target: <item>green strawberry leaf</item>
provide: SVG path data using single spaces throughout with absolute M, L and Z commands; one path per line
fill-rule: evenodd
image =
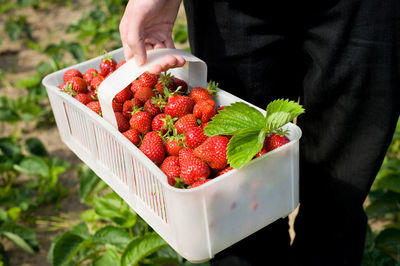
M 228 162 L 233 168 L 238 169 L 245 165 L 248 162 L 261 150 L 263 145 L 266 133 L 265 131 L 258 128 L 244 128 L 235 134 L 231 139 L 228 144 L 227 149 L 227 156 Z
M 287 123 L 291 121 L 296 117 L 304 112 L 304 108 L 299 104 L 293 101 L 281 99 L 269 103 L 266 109 L 265 126 L 265 130 L 269 133 L 281 127 Z
M 205 129 L 205 133 L 207 136 L 226 135 L 233 135 L 240 130 L 248 128 L 256 128 L 260 131 L 264 126 L 264 117 L 262 113 L 253 107 L 249 105 L 242 102 L 235 102 L 230 105 L 225 107 L 225 109 L 221 111 L 216 115 L 208 123 L 208 125 Z

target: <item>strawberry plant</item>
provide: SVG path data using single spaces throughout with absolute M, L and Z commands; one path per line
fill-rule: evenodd
M 365 210 L 371 224 L 377 221 L 382 221 L 385 225 L 383 230 L 373 230 L 371 226 L 368 226 L 366 244 L 363 261 L 363 265 L 400 265 L 400 188 L 400 144 L 400 121 L 399 119 L 394 136 L 390 145 L 382 166 L 372 186 L 369 196 L 369 202 L 366 207 Z
M 211 136 L 224 135 L 228 135 L 232 136 L 227 147 L 227 151 L 228 163 L 235 168 L 240 168 L 252 159 L 263 147 L 266 136 L 273 134 L 284 134 L 280 128 L 287 123 L 291 121 L 296 117 L 304 112 L 302 106 L 292 101 L 284 100 L 276 100 L 268 104 L 265 116 L 256 109 L 242 102 L 237 102 L 227 106 L 212 118 L 205 130 L 206 135 Z
M 0 239 L 5 238 L 12 242 L 16 246 L 22 250 L 31 254 L 37 253 L 39 251 L 39 247 L 35 232 L 31 229 L 25 226 L 21 225 L 16 222 L 16 219 L 18 219 L 18 214 L 16 214 L 15 210 L 16 209 L 12 208 L 7 210 L 0 209 Z M 9 261 L 9 257 L 5 250 L 3 245 L 0 241 L 0 265 L 8 265 Z
M 10 137 L 0 138 L 0 202 L 1 206 L 0 211 L 0 237 L 8 239 L 21 249 L 32 254 L 38 252 L 39 248 L 35 232 L 30 228 L 20 224 L 19 221 L 31 222 L 35 219 L 31 216 L 32 211 L 42 204 L 60 200 L 67 192 L 58 182 L 58 176 L 64 172 L 70 166 L 65 162 L 57 159 L 49 157 L 47 151 L 40 140 L 34 137 L 22 141 L 17 138 Z M 3 246 L 0 243 L 0 261 L 7 265 L 8 261 L 8 257 Z
M 54 240 L 48 255 L 49 261 L 54 265 L 85 265 L 89 262 L 95 265 L 131 265 L 144 264 L 161 265 L 165 264 L 172 265 L 192 265 L 181 257 L 134 212 L 129 207 L 118 195 L 110 191 L 108 187 L 86 166 L 82 165 L 79 170 L 79 175 L 81 176 L 80 187 L 80 200 L 91 207 L 81 214 L 82 222 L 77 224 L 69 230 L 57 236 Z
M 0 138 L 0 180 L 1 184 L 0 191 L 0 199 L 1 205 L 9 208 L 16 207 L 23 211 L 29 211 L 31 208 L 36 207 L 43 203 L 60 200 L 67 192 L 58 181 L 58 176 L 70 168 L 68 163 L 49 156 L 44 146 L 38 138 L 29 138 L 22 142 L 7 136 L 6 138 Z M 29 179 L 21 184 L 19 180 L 28 175 Z

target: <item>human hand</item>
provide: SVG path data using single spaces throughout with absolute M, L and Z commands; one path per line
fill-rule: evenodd
M 138 65 L 142 65 L 147 61 L 146 50 L 161 48 L 175 48 L 172 39 L 172 29 L 180 6 L 181 0 L 130 0 L 127 5 L 119 27 L 122 42 L 124 50 L 125 59 L 127 60 L 133 57 Z M 170 64 L 172 68 L 177 63 L 181 63 L 181 59 L 176 58 L 174 63 L 174 59 L 169 58 L 160 63 L 160 68 L 163 69 Z
M 186 60 L 181 56 L 179 56 L 165 55 L 162 60 L 157 64 L 150 66 L 148 70 L 151 73 L 158 74 L 162 72 L 166 71 L 171 68 L 180 67 L 182 67 L 186 62 Z

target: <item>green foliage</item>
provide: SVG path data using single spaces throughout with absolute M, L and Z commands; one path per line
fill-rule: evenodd
M 32 39 L 31 30 L 29 24 L 28 24 L 26 16 L 19 16 L 15 17 L 10 17 L 6 23 L 5 24 L 4 30 L 8 35 L 8 36 L 11 40 L 15 41 L 20 39 L 22 33 L 24 33 L 28 39 Z
M 128 1 L 124 0 L 109 0 L 105 1 L 92 1 L 93 8 L 87 12 L 75 23 L 69 26 L 66 33 L 75 33 L 79 43 L 85 43 L 88 45 L 84 47 L 84 51 L 92 56 L 100 54 L 100 51 L 114 49 L 121 46 L 121 42 L 119 32 L 119 23 L 124 11 L 126 5 Z
M 363 265 L 400 265 L 400 207 L 400 143 L 400 119 L 399 119 L 395 133 L 386 155 L 385 159 L 369 193 L 369 203 L 365 209 L 369 219 L 380 219 L 384 218 L 388 223 L 382 231 L 372 232 L 370 227 L 367 232 L 367 244 L 364 254 Z
M 4 138 L 0 138 L 0 201 L 1 205 L 12 209 L 16 207 L 23 211 L 27 211 L 32 207 L 36 207 L 43 203 L 60 200 L 67 192 L 58 181 L 58 176 L 63 173 L 69 168 L 69 164 L 56 158 L 48 157 L 48 154 L 44 146 L 38 138 L 34 137 L 21 141 L 17 138 L 8 137 Z M 24 182 L 20 184 L 20 179 L 28 179 Z
M 162 264 L 175 265 L 191 265 L 170 248 L 164 240 L 157 234 L 115 193 L 110 191 L 108 187 L 96 176 L 94 172 L 84 165 L 79 168 L 79 173 L 81 177 L 80 184 L 81 190 L 80 197 L 81 201 L 86 203 L 91 208 L 83 212 L 81 216 L 83 221 L 74 226 L 71 230 L 65 232 L 54 239 L 48 258 L 53 265 L 81 265 L 85 262 L 89 261 L 94 265 L 135 265 L 139 263 L 158 265 Z
M 227 153 L 228 163 L 235 168 L 240 168 L 252 159 L 262 148 L 266 134 L 274 134 L 279 131 L 281 127 L 291 121 L 305 111 L 302 106 L 292 101 L 282 99 L 276 100 L 268 104 L 265 117 L 261 112 L 247 104 L 242 102 L 236 102 L 228 106 L 214 116 L 205 129 L 205 134 L 209 136 L 222 135 L 234 135 L 229 142 L 227 149 Z
M 0 238 L 6 238 L 12 242 L 13 242 L 15 246 L 26 252 L 33 254 L 39 252 L 39 247 L 35 232 L 31 229 L 27 227 L 20 225 L 16 221 L 19 217 L 21 209 L 14 207 L 6 211 L 6 210 L 0 208 Z M 0 264 L 8 265 L 8 256 L 4 249 L 3 245 L 0 242 Z

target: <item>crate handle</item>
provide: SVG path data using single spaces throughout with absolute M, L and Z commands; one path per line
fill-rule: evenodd
M 129 60 L 105 79 L 98 88 L 98 96 L 102 112 L 103 118 L 111 124 L 114 128 L 118 128 L 112 106 L 112 100 L 115 96 L 118 93 L 126 87 L 141 74 L 146 71 L 149 67 L 158 63 L 167 55 L 182 56 L 189 64 L 188 78 L 187 82 L 189 87 L 198 86 L 207 86 L 207 67 L 205 62 L 184 50 L 163 48 L 149 51 L 147 51 L 147 63 L 141 66 L 137 66 L 133 58 Z

